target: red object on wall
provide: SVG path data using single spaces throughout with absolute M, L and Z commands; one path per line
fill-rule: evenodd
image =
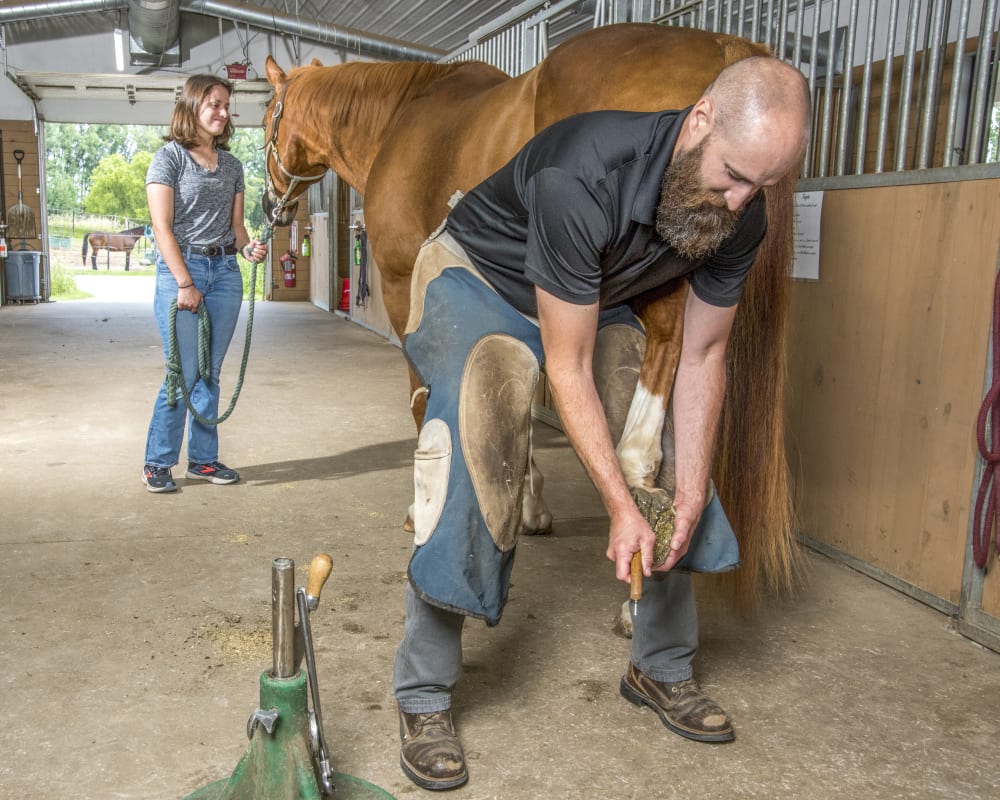
M 350 280 L 348 278 L 343 280 L 343 286 L 340 303 L 339 302 L 338 310 L 343 311 L 350 311 Z
M 246 79 L 248 67 L 246 63 L 234 63 L 226 65 L 227 77 L 229 80 Z
M 296 266 L 295 257 L 291 253 L 286 251 L 279 259 L 282 265 L 284 286 L 287 288 L 294 288 L 296 285 Z

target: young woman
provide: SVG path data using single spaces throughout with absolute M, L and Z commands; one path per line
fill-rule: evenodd
M 238 319 L 242 301 L 243 283 L 235 253 L 257 263 L 266 257 L 267 245 L 250 239 L 244 223 L 244 180 L 242 164 L 226 150 L 233 129 L 228 107 L 233 85 L 214 75 L 195 75 L 188 79 L 174 109 L 166 145 L 155 154 L 146 177 L 148 204 L 158 253 L 154 309 L 166 356 L 169 352 L 169 316 L 171 300 L 177 301 L 176 329 L 182 372 L 193 406 L 203 418 L 214 419 L 218 416 L 220 371 Z M 150 492 L 176 492 L 171 468 L 178 463 L 188 412 L 179 390 L 176 404 L 169 405 L 165 381 L 156 398 L 147 438 L 142 480 Z M 217 427 L 203 424 L 192 417 L 187 428 L 187 478 L 228 485 L 239 480 L 239 474 L 219 461 Z M 207 382 L 198 376 L 198 334 L 197 309 L 203 300 L 211 323 L 210 352 L 211 374 Z

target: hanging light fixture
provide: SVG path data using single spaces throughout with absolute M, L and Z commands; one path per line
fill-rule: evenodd
M 113 31 L 115 60 L 116 68 L 118 72 L 124 72 L 124 35 L 123 31 L 120 27 L 116 27 Z

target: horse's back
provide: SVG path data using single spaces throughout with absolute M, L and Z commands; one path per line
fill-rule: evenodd
M 406 280 L 420 244 L 448 213 L 448 200 L 456 190 L 467 191 L 505 164 L 533 133 L 534 87 L 528 80 L 512 79 L 493 67 L 479 62 L 467 62 L 425 88 L 398 111 L 370 168 L 366 198 L 366 222 L 374 233 L 389 229 L 392 235 L 378 238 L 375 256 L 389 273 L 388 278 Z M 414 163 L 421 163 L 421 170 L 413 170 Z
M 601 27 L 577 36 L 558 47 L 537 67 L 536 130 L 573 114 L 602 109 L 645 111 L 683 108 L 696 102 L 703 91 L 726 65 L 749 56 L 769 54 L 767 48 L 737 37 L 693 29 L 636 23 Z

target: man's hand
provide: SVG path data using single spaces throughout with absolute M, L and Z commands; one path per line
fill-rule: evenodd
M 664 563 L 654 570 L 658 572 L 666 572 L 673 568 L 680 559 L 686 554 L 691 542 L 691 538 L 699 522 L 703 505 L 691 502 L 685 498 L 675 497 L 673 506 L 675 514 L 673 535 L 671 541 L 671 551 Z
M 615 564 L 615 575 L 618 580 L 629 582 L 631 577 L 631 559 L 636 552 L 642 552 L 643 575 L 650 576 L 655 537 L 649 525 L 634 505 L 631 513 L 627 511 L 612 516 L 610 521 L 609 542 L 606 554 L 607 558 Z
M 585 306 L 568 303 L 536 286 L 541 336 L 546 359 L 546 374 L 565 433 L 601 497 L 610 519 L 608 558 L 615 563 L 616 578 L 628 582 L 632 555 L 641 550 L 643 555 L 644 573 L 649 574 L 655 536 L 633 501 L 620 468 L 603 409 L 593 380 L 592 363 L 599 311 L 597 303 Z

